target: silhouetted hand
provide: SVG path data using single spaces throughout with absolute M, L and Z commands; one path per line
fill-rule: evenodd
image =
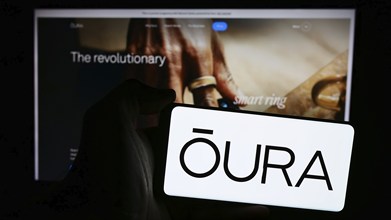
M 87 110 L 83 123 L 82 138 L 78 154 L 71 170 L 50 197 L 42 203 L 49 207 L 45 212 L 37 214 L 33 217 L 44 218 L 50 216 L 50 219 L 72 219 L 76 220 L 95 219 L 115 219 L 159 220 L 194 219 L 253 219 L 267 216 L 268 208 L 261 206 L 254 206 L 198 200 L 169 198 L 161 196 L 159 192 L 161 185 L 156 178 L 164 165 L 161 159 L 165 151 L 161 143 L 164 138 L 158 128 L 140 129 L 137 124 L 139 116 L 151 114 L 158 114 L 165 107 L 175 101 L 175 92 L 171 89 L 156 89 L 133 79 L 125 81 L 115 88 L 102 99 Z M 51 216 L 46 212 L 51 209 Z

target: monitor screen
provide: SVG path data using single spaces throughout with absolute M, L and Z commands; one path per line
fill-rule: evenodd
M 35 112 L 35 180 L 59 180 L 64 177 L 78 152 L 83 116 L 87 109 L 120 83 L 128 78 L 136 78 L 154 87 L 175 89 L 178 102 L 199 105 L 205 104 L 252 111 L 349 122 L 350 107 L 355 18 L 355 9 L 171 9 L 36 9 L 34 34 Z M 212 85 L 212 95 L 202 96 L 197 89 L 205 85 Z

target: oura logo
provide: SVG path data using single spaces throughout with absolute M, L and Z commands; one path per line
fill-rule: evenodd
M 171 111 L 170 118 L 164 179 L 164 193 L 170 196 L 226 201 L 330 211 L 341 211 L 344 207 L 348 181 L 350 160 L 353 144 L 354 131 L 353 127 L 346 123 L 339 123 L 322 120 L 313 120 L 289 117 L 255 114 L 248 112 L 200 108 L 192 106 L 177 105 Z
M 206 138 L 199 137 L 191 140 L 184 144 L 180 152 L 179 158 L 182 169 L 189 175 L 196 178 L 204 178 L 210 176 L 216 171 L 220 164 L 221 156 L 219 149 L 214 142 Z M 292 186 L 292 181 L 288 174 L 287 170 L 294 165 L 295 159 L 295 153 L 290 148 L 281 146 L 265 145 L 265 153 L 262 167 L 263 171 L 261 177 L 261 183 L 264 184 L 266 183 L 268 169 L 280 169 L 285 179 L 288 186 Z M 204 172 L 195 172 L 186 164 L 185 157 L 186 151 L 196 143 L 202 143 L 208 145 L 214 152 L 215 156 L 215 160 L 212 167 L 208 170 Z M 327 186 L 328 190 L 332 190 L 332 186 L 322 154 L 321 150 L 316 150 L 308 164 L 294 186 L 299 188 L 305 178 L 312 179 L 324 180 Z M 261 154 L 261 144 L 256 144 L 256 150 L 253 169 L 249 175 L 243 177 L 239 177 L 232 174 L 228 165 L 229 164 L 231 143 L 230 141 L 226 141 L 225 146 L 225 150 L 223 162 L 224 171 L 228 178 L 237 182 L 245 182 L 253 179 L 258 172 Z M 288 154 L 290 159 L 288 163 L 282 164 L 270 163 L 270 152 L 279 151 Z M 308 172 L 317 160 L 321 166 L 322 175 L 312 175 Z M 213 130 L 196 128 L 193 128 L 193 133 L 213 134 Z

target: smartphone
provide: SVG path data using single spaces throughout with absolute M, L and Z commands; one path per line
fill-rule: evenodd
M 344 208 L 347 188 L 350 163 L 354 137 L 354 128 L 347 122 L 339 122 L 328 120 L 297 117 L 240 110 L 232 108 L 225 108 L 203 107 L 185 104 L 172 104 L 161 114 L 166 138 L 164 142 L 166 147 L 162 184 L 164 195 L 172 197 L 213 200 L 230 202 L 276 206 L 339 212 Z

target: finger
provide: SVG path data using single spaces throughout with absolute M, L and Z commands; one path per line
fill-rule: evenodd
M 175 102 L 182 103 L 184 99 L 183 95 L 185 88 L 185 83 L 184 85 L 185 77 L 183 55 L 184 52 L 185 42 L 183 34 L 180 28 L 174 28 L 178 25 L 176 19 L 161 19 L 161 26 L 166 28 L 162 28 L 161 33 L 162 37 L 161 42 L 162 48 L 162 52 L 166 58 L 166 63 L 167 77 L 165 83 L 166 87 L 173 89 L 176 93 L 176 98 Z
M 154 22 L 149 19 L 138 19 L 130 19 L 128 27 L 126 47 L 126 52 L 130 55 L 137 55 L 144 52 L 144 47 L 146 39 L 145 35 L 149 35 L 150 29 L 145 28 L 146 25 Z M 146 81 L 144 79 L 145 75 L 139 73 L 144 73 L 144 69 L 142 65 L 136 65 L 132 63 L 125 66 L 125 72 L 124 77 L 127 79 L 137 79 L 142 81 Z
M 170 88 L 174 90 L 176 94 L 176 102 L 183 102 L 183 97 L 182 95 L 184 90 L 183 81 L 183 77 L 181 73 L 182 61 L 182 49 L 180 46 L 183 41 L 181 34 L 178 30 L 172 28 L 168 28 L 165 26 L 175 24 L 175 20 L 171 19 L 132 19 L 129 24 L 128 28 L 127 45 L 127 53 L 138 55 L 143 55 L 155 57 L 159 57 L 159 63 L 153 65 L 147 64 L 131 64 L 126 67 L 125 74 L 125 79 L 137 79 L 150 86 L 157 88 Z
M 216 90 L 214 86 L 208 86 L 202 88 L 196 89 L 192 91 L 193 95 L 194 104 L 200 106 L 206 106 L 217 107 L 218 105 Z
M 162 28 L 161 27 L 159 19 L 131 19 L 128 26 L 127 45 L 126 51 L 132 58 L 132 62 L 126 66 L 125 78 L 128 79 L 130 78 L 137 79 L 151 86 L 160 88 L 164 87 L 158 84 L 165 79 L 162 79 L 162 76 L 166 76 L 164 66 L 161 61 L 163 56 L 161 41 L 162 37 L 161 31 L 158 30 Z M 159 56 L 159 62 L 145 63 L 150 56 L 154 61 Z
M 194 104 L 204 106 L 218 106 L 217 98 L 217 94 L 214 86 L 215 82 L 205 84 L 201 83 L 193 88 L 193 83 L 198 82 L 203 82 L 199 80 L 206 76 L 213 76 L 213 57 L 211 45 L 211 27 L 210 20 L 186 20 L 186 22 L 183 26 L 182 30 L 186 43 L 184 58 L 184 66 L 183 66 L 186 77 L 186 83 L 190 91 L 192 92 Z M 190 24 L 202 25 L 204 28 L 192 28 Z
M 217 83 L 216 87 L 218 91 L 223 97 L 233 101 L 238 97 L 245 95 L 242 91 L 238 86 L 234 80 L 233 75 L 229 71 L 225 59 L 223 52 L 223 46 L 220 41 L 216 33 L 214 31 L 212 37 L 213 58 L 214 62 L 213 71 Z M 239 103 L 239 106 L 244 106 L 244 103 Z

